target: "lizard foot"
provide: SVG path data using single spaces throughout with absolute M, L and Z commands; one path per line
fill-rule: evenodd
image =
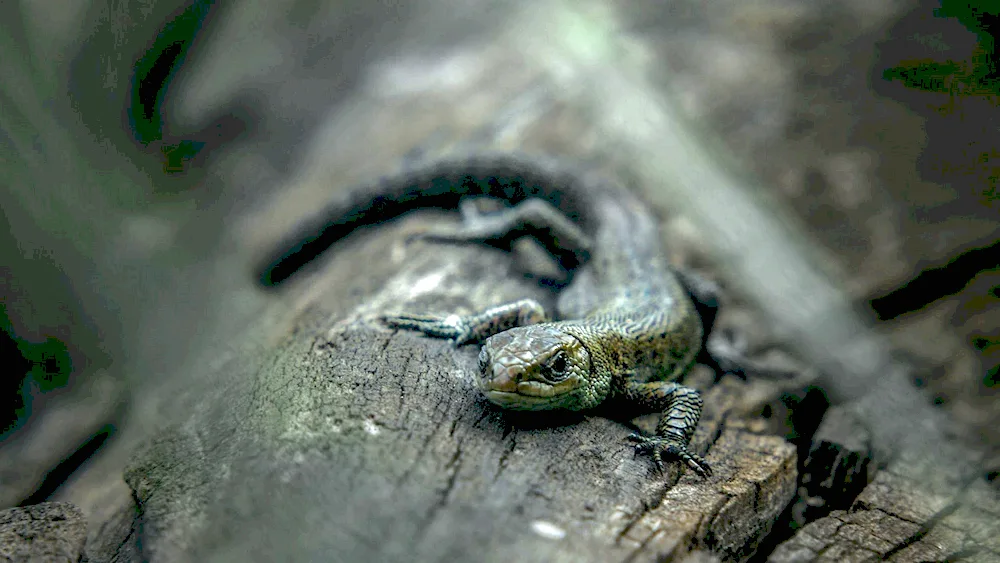
M 473 328 L 459 316 L 455 315 L 444 316 L 400 314 L 396 315 L 381 315 L 378 320 L 387 327 L 417 331 L 434 338 L 448 339 L 454 346 L 466 343 L 472 339 Z
M 475 342 L 481 342 L 501 332 L 517 327 L 545 322 L 549 318 L 541 304 L 531 299 L 524 299 L 495 306 L 471 315 L 420 315 L 406 314 L 384 315 L 378 318 L 387 327 L 417 331 L 434 338 L 449 339 L 454 346 Z
M 636 453 L 643 453 L 650 452 L 658 470 L 662 473 L 664 465 L 662 461 L 664 457 L 677 459 L 683 462 L 696 473 L 703 478 L 707 478 L 712 475 L 712 471 L 708 463 L 701 457 L 688 451 L 686 446 L 680 442 L 666 437 L 651 437 L 633 433 L 627 438 L 635 444 Z

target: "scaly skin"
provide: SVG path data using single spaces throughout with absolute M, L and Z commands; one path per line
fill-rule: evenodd
M 362 225 L 373 224 L 417 207 L 460 207 L 464 195 L 492 195 L 515 205 L 499 213 L 480 215 L 463 206 L 464 224 L 456 228 L 435 228 L 417 236 L 428 240 L 489 243 L 507 247 L 518 236 L 533 235 L 571 270 L 587 262 L 560 295 L 554 322 L 537 301 L 525 300 L 494 307 L 470 316 L 392 314 L 381 319 L 387 326 L 413 330 L 458 344 L 480 343 L 478 387 L 489 400 L 504 408 L 522 410 L 589 410 L 610 401 L 623 403 L 630 413 L 663 412 L 654 436 L 631 436 L 638 450 L 649 452 L 660 469 L 663 455 L 680 460 L 704 478 L 712 474 L 708 463 L 687 449 L 701 414 L 702 400 L 696 391 L 675 382 L 693 362 L 704 340 L 701 321 L 686 290 L 665 261 L 657 227 L 640 202 L 624 188 L 594 176 L 582 175 L 557 164 L 507 155 L 482 155 L 470 158 L 434 163 L 381 182 L 382 190 L 373 198 L 369 188 L 323 215 L 337 218 L 312 239 L 338 239 Z M 286 255 L 264 275 L 265 282 L 286 263 L 302 259 Z

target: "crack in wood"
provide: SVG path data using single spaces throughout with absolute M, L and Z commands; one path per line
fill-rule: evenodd
M 445 488 L 439 493 L 438 499 L 430 508 L 418 528 L 416 535 L 419 537 L 425 535 L 427 529 L 433 522 L 437 515 L 447 504 L 448 499 L 455 487 L 457 482 L 458 476 L 462 466 L 461 460 L 463 451 L 461 445 L 458 444 L 453 454 L 445 466 L 445 470 L 451 470 L 445 484 Z
M 510 438 L 509 445 L 501 455 L 498 460 L 498 464 L 497 469 L 494 475 L 494 481 L 498 480 L 501 474 L 506 468 L 509 457 L 513 452 L 516 447 L 516 438 L 517 434 L 515 429 L 510 434 Z

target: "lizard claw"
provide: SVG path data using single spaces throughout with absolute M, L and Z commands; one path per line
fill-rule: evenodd
M 686 446 L 668 438 L 644 436 L 634 433 L 628 436 L 628 440 L 635 443 L 635 453 L 642 453 L 649 452 L 657 468 L 658 472 L 662 473 L 664 468 L 663 457 L 668 456 L 683 462 L 693 471 L 703 478 L 711 477 L 712 473 L 711 467 L 703 458 L 688 451 Z

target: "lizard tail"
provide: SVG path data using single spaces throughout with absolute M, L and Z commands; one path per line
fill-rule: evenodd
M 448 158 L 405 168 L 398 173 L 342 193 L 281 240 L 257 267 L 259 284 L 265 287 L 274 287 L 301 270 L 330 247 L 360 228 L 381 224 L 416 209 L 436 208 L 450 210 L 457 209 L 462 198 L 469 196 L 489 196 L 501 199 L 513 205 L 532 197 L 547 200 L 575 220 L 588 220 L 584 211 L 592 187 L 582 185 L 580 171 L 555 160 L 506 153 L 500 154 L 483 153 L 471 156 Z

